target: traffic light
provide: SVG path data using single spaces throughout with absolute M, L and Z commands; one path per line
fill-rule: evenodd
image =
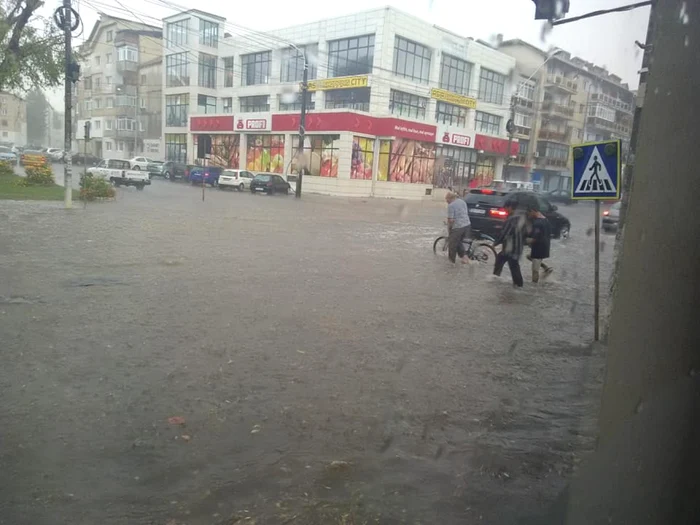
M 557 20 L 564 17 L 564 15 L 569 11 L 569 0 L 533 0 L 536 6 L 535 17 L 536 20 Z

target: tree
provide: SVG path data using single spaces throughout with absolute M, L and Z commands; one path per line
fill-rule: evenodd
M 38 11 L 45 3 L 41 0 L 0 0 L 0 91 L 25 91 L 29 89 L 55 86 L 61 83 L 64 69 L 63 43 L 64 41 L 62 33 L 55 25 L 51 19 L 40 15 Z
M 26 98 L 27 116 L 27 144 L 41 145 L 47 142 L 46 117 L 49 110 L 49 104 L 43 92 L 39 89 L 34 89 L 28 93 Z

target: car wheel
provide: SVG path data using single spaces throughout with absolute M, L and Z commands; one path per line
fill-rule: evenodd
M 285 189 L 285 195 L 289 195 L 290 188 L 288 185 Z
M 243 192 L 245 188 L 244 189 L 244 184 L 242 183 L 240 184 L 239 184 L 237 189 L 238 189 L 239 192 Z
M 272 187 L 270 187 L 269 191 L 268 189 L 268 194 L 269 196 L 273 196 L 275 194 L 275 190 L 274 186 Z
M 564 239 L 568 239 L 570 236 L 570 225 L 568 224 L 564 224 L 561 228 L 559 232 L 558 238 Z
M 171 181 L 174 180 L 173 176 L 169 172 L 165 172 L 164 174 L 164 178 L 171 180 Z
M 136 165 L 131 169 L 138 171 L 140 171 L 140 166 Z
M 138 184 L 136 184 L 136 188 L 138 191 L 142 191 L 144 189 L 145 185 L 146 184 L 140 183 Z

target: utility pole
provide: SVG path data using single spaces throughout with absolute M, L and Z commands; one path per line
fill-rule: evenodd
M 517 92 L 511 96 L 509 120 L 506 124 L 508 135 L 508 147 L 505 160 L 503 171 L 503 180 L 506 181 L 508 180 L 508 174 L 509 168 L 511 161 L 511 149 L 513 141 L 515 129 L 514 121 L 515 117 L 516 99 Z
M 64 177 L 64 202 L 66 210 L 72 208 L 72 154 L 71 150 L 72 146 L 72 95 L 74 72 L 74 68 L 72 56 L 72 22 L 71 18 L 72 12 L 71 0 L 63 0 L 63 26 L 65 41 L 65 86 L 64 99 L 65 103 L 64 110 L 65 117 L 64 124 L 64 146 L 65 154 Z
M 134 142 L 133 157 L 137 157 L 137 150 L 139 127 L 140 126 L 139 115 L 140 104 L 139 97 L 139 91 L 138 78 L 137 80 L 136 89 L 135 106 L 134 138 Z
M 306 54 L 304 50 L 303 57 L 304 62 L 303 69 L 303 79 L 301 87 L 301 93 L 302 97 L 299 133 L 299 139 L 297 155 L 297 165 L 299 166 L 298 170 L 295 195 L 296 198 L 301 198 L 303 170 L 305 169 L 305 165 L 300 161 L 303 157 L 304 153 L 305 127 L 306 121 L 306 105 L 308 89 L 308 64 Z M 296 51 L 300 51 L 298 47 Z

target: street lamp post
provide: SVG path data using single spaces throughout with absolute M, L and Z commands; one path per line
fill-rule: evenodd
M 301 50 L 294 43 L 289 46 L 293 48 L 303 57 L 303 78 L 301 86 L 301 109 L 297 155 L 297 165 L 298 169 L 295 192 L 295 198 L 301 198 L 304 163 L 301 162 L 304 152 L 305 129 L 306 121 L 307 98 L 308 88 L 308 62 L 306 52 Z

